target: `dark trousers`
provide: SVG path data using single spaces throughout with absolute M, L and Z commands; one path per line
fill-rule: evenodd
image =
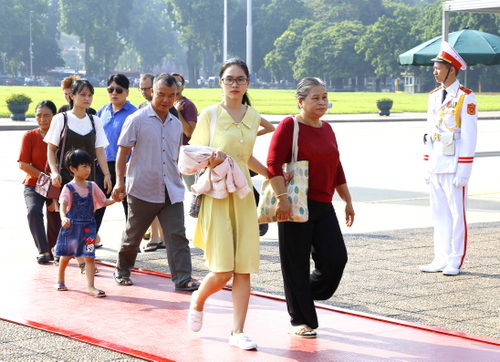
M 185 235 L 184 216 L 184 206 L 182 201 L 171 205 L 167 191 L 165 203 L 153 203 L 147 202 L 129 195 L 128 196 L 129 215 L 125 232 L 123 234 L 116 267 L 117 274 L 122 277 L 129 277 L 131 269 L 135 263 L 139 248 L 141 242 L 144 234 L 157 215 L 164 234 L 167 257 L 172 279 L 176 286 L 181 286 L 185 283 L 191 280 L 191 276 L 192 266 L 189 242 Z
M 308 199 L 309 221 L 304 223 L 288 222 L 278 222 L 278 228 L 280 257 L 288 312 L 291 317 L 291 325 L 305 324 L 314 329 L 318 327 L 318 323 L 314 300 L 327 300 L 334 294 L 340 282 L 347 260 L 347 252 L 336 214 L 332 204 L 320 202 Z M 310 274 L 310 256 L 314 262 L 314 270 Z
M 24 185 L 24 197 L 27 209 L 27 216 L 29 227 L 39 253 L 48 253 L 52 255 L 51 249 L 55 246 L 58 234 L 61 227 L 61 221 L 59 212 L 50 212 L 46 209 L 47 231 L 45 229 L 43 217 L 44 217 L 43 209 L 45 204 L 50 204 L 52 201 L 35 192 L 35 186 Z
M 96 178 L 95 182 L 106 195 L 108 199 L 111 195 L 111 191 L 107 194 L 104 185 L 104 174 L 99 166 L 96 161 Z M 97 232 L 98 232 L 103 219 L 105 213 L 106 207 L 101 208 L 96 210 L 94 215 L 96 222 L 97 228 Z M 112 185 L 114 187 L 116 183 L 116 176 L 115 161 L 108 161 L 108 167 L 110 172 Z M 122 203 L 124 209 L 125 215 L 126 220 L 128 216 L 128 209 L 126 197 Z

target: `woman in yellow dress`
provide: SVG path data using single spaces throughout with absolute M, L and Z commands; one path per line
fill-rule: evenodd
M 204 250 L 206 263 L 210 272 L 204 279 L 198 291 L 193 293 L 188 318 L 188 324 L 193 331 L 199 331 L 202 326 L 203 308 L 208 297 L 222 289 L 232 278 L 233 320 L 233 328 L 228 344 L 247 350 L 256 349 L 258 345 L 243 333 L 250 295 L 250 274 L 259 272 L 259 233 L 254 195 L 251 191 L 241 199 L 234 193 L 223 199 L 216 199 L 204 194 L 194 237 L 194 245 Z M 208 172 L 223 161 L 230 155 L 246 177 L 249 187 L 252 187 L 249 168 L 267 178 L 267 169 L 252 154 L 255 141 L 262 117 L 251 106 L 246 92 L 250 81 L 247 65 L 241 59 L 229 59 L 221 66 L 219 83 L 223 91 L 223 101 L 216 105 L 216 126 L 212 146 L 216 149 L 209 158 Z M 190 141 L 191 145 L 209 146 L 210 140 L 211 108 L 206 108 L 201 113 L 195 130 Z

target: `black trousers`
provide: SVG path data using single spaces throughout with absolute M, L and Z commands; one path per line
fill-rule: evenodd
M 51 212 L 46 209 L 47 229 L 45 231 L 44 220 L 43 221 L 44 214 L 43 209 L 46 204 L 50 204 L 52 201 L 35 192 L 35 186 L 24 185 L 24 197 L 27 209 L 27 216 L 29 227 L 39 253 L 39 254 L 48 253 L 52 256 L 52 249 L 56 244 L 57 239 L 61 226 L 61 221 L 59 212 Z
M 96 161 L 95 165 L 96 169 L 96 177 L 95 182 L 106 195 L 108 199 L 111 195 L 111 193 L 106 193 L 104 186 L 104 174 L 99 166 Z M 105 213 L 106 207 L 102 207 L 104 208 L 97 209 L 94 215 L 96 221 L 97 229 L 97 233 L 98 233 Z M 116 183 L 116 176 L 115 161 L 109 161 L 108 166 L 111 177 L 112 187 L 114 187 Z M 125 198 L 122 203 L 124 209 L 126 221 L 128 216 L 128 211 L 127 198 Z
M 348 259 L 347 252 L 336 214 L 332 204 L 320 202 L 308 199 L 309 221 L 304 223 L 288 222 L 278 222 L 279 246 L 281 265 L 284 282 L 284 288 L 287 304 L 288 312 L 291 318 L 291 325 L 305 324 L 314 329 L 318 327 L 318 322 L 314 300 L 327 300 L 332 296 L 338 287 L 346 264 Z M 314 270 L 310 272 L 310 260 L 311 256 L 314 262 Z

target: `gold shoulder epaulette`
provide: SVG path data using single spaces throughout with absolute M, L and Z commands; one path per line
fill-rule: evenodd
M 463 86 L 461 86 L 460 89 L 467 94 L 473 93 L 473 91 L 472 90 L 467 88 Z
M 429 92 L 429 94 L 431 94 L 441 89 L 443 87 L 441 86 L 438 87 Z

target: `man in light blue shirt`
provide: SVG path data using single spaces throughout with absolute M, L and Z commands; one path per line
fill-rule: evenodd
M 105 148 L 106 157 L 111 176 L 111 180 L 113 187 L 116 182 L 115 164 L 118 151 L 118 141 L 124 122 L 129 115 L 135 112 L 138 109 L 127 100 L 129 93 L 129 79 L 123 74 L 113 74 L 108 77 L 107 84 L 107 90 L 109 97 L 110 103 L 103 106 L 98 110 L 97 115 L 102 121 L 103 127 L 109 142 L 109 146 Z M 106 193 L 104 189 L 104 176 L 100 168 L 96 166 L 96 184 Z M 98 233 L 106 208 L 104 207 L 96 211 L 95 216 Z M 127 217 L 128 208 L 126 200 L 122 202 L 126 216 Z M 100 242 L 100 237 L 98 236 L 96 242 L 96 248 L 103 246 Z M 111 194 L 105 195 L 109 198 Z
M 126 191 L 129 210 L 127 226 L 122 238 L 121 246 L 118 255 L 114 278 L 118 285 L 129 286 L 133 284 L 130 278 L 131 269 L 134 265 L 142 238 L 153 220 L 158 217 L 164 234 L 168 261 L 172 278 L 176 290 L 193 291 L 199 288 L 200 283 L 191 277 L 192 268 L 189 242 L 185 236 L 184 215 L 184 188 L 177 162 L 183 134 L 181 122 L 168 111 L 173 104 L 177 87 L 175 79 L 171 74 L 162 73 L 156 76 L 153 83 L 152 100 L 148 105 L 127 118 L 118 141 L 119 148 L 116 163 L 116 183 L 112 193 L 113 200 L 122 201 L 122 196 Z M 127 159 L 133 149 L 133 153 L 127 166 Z

